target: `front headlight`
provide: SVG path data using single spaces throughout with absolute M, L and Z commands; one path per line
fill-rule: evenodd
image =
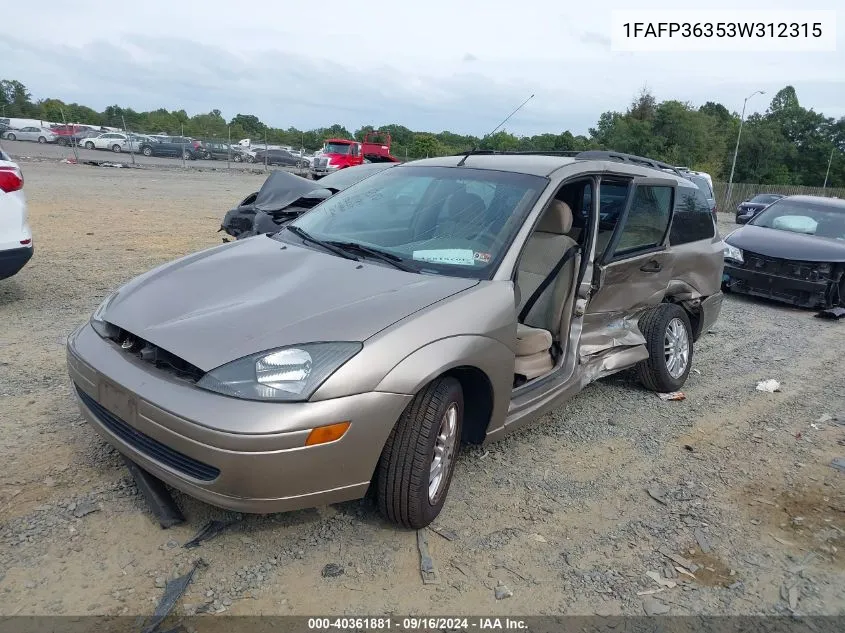
M 736 247 L 729 244 L 725 243 L 723 252 L 725 260 L 731 260 L 740 263 L 744 263 L 743 253 L 742 250 Z
M 118 295 L 118 291 L 114 291 L 104 299 L 92 315 L 90 319 L 90 323 L 93 329 L 103 338 L 110 338 L 117 333 L 116 328 L 104 320 L 104 315 L 106 310 L 110 304 Z
M 312 343 L 262 352 L 233 361 L 208 372 L 197 383 L 198 387 L 225 395 L 249 400 L 282 401 L 307 401 L 326 379 L 362 349 L 363 345 L 357 342 L 331 342 L 327 343 Z

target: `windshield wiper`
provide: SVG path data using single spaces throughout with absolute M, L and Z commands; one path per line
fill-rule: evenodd
M 284 228 L 290 231 L 299 237 L 304 241 L 313 243 L 341 257 L 356 261 L 360 261 L 360 258 L 333 244 L 319 239 L 312 236 L 306 231 L 295 225 L 287 224 Z
M 355 242 L 343 241 L 328 241 L 327 244 L 349 251 L 356 251 L 380 260 L 406 272 L 419 272 L 417 268 L 406 263 L 400 256 Z

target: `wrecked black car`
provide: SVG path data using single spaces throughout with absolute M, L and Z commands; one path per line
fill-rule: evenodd
M 727 290 L 776 300 L 802 307 L 827 309 L 845 305 L 845 200 L 813 196 L 790 196 L 775 201 L 746 224 L 725 237 L 723 287 Z
M 275 171 L 267 179 L 259 191 L 249 195 L 234 208 L 227 212 L 218 231 L 224 231 L 236 239 L 241 239 L 261 234 L 275 233 L 286 223 L 335 194 L 382 170 L 395 166 L 398 163 L 373 163 L 343 169 L 320 180 L 319 185 L 311 180 L 283 171 Z

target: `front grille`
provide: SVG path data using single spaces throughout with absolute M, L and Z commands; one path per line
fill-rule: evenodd
M 109 338 L 119 345 L 122 351 L 151 364 L 158 369 L 178 378 L 195 384 L 206 373 L 197 367 L 173 354 L 117 326 L 110 324 L 110 328 L 116 333 Z
M 110 412 L 75 385 L 77 393 L 83 403 L 100 422 L 112 433 L 136 450 L 150 458 L 188 476 L 201 481 L 212 481 L 220 475 L 220 470 L 214 467 L 187 456 L 138 431 Z
M 820 264 L 815 262 L 806 262 L 770 257 L 747 251 L 743 251 L 744 269 L 806 281 L 820 281 L 825 277 L 818 271 Z
M 317 168 L 321 169 L 327 167 L 328 163 L 328 159 L 324 158 L 316 158 L 313 162 L 315 168 Z

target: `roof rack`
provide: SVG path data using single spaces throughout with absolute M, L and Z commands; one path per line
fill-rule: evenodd
M 639 165 L 656 169 L 671 171 L 677 175 L 683 177 L 679 168 L 657 160 L 630 154 L 608 151 L 591 150 L 578 153 L 575 158 L 586 160 L 611 160 Z
M 546 151 L 537 150 L 523 151 L 495 150 L 477 149 L 454 154 L 454 156 L 489 155 L 542 155 L 553 156 L 576 157 L 581 152 L 575 151 L 556 151 L 552 150 Z
M 542 151 L 538 150 L 522 151 L 510 151 L 479 149 L 453 154 L 457 156 L 486 155 L 538 155 L 571 157 L 581 160 L 610 160 L 628 163 L 666 171 L 670 171 L 683 178 L 682 171 L 691 171 L 687 168 L 673 166 L 667 163 L 644 157 L 618 152 L 600 150 L 578 151 Z

